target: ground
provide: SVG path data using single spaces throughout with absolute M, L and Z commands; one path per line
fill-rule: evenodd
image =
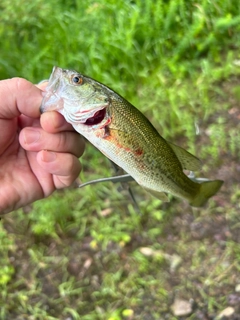
M 170 203 L 162 203 L 158 200 L 150 197 L 135 184 L 131 185 L 141 212 L 135 210 L 126 190 L 111 193 L 112 188 L 117 190 L 117 185 L 88 186 L 86 190 L 71 189 L 57 192 L 48 202 L 43 201 L 3 217 L 1 223 L 1 248 L 2 252 L 1 293 L 0 303 L 1 307 L 0 319 L 81 319 L 85 320 L 100 319 L 116 320 L 121 319 L 197 319 L 201 320 L 220 319 L 240 319 L 240 259 L 239 176 L 240 172 L 238 134 L 240 111 L 238 104 L 239 80 L 234 77 L 220 84 L 221 94 L 214 97 L 214 102 L 225 106 L 206 120 L 199 121 L 198 125 L 201 133 L 196 138 L 196 149 L 204 151 L 203 175 L 225 180 L 222 189 L 201 209 L 191 208 L 187 203 L 172 197 Z M 208 144 L 212 146 L 219 138 L 222 144 L 216 144 L 216 149 L 207 149 Z M 217 152 L 216 160 L 212 161 L 209 152 Z M 108 165 L 107 159 L 97 159 L 103 166 Z M 224 127 L 224 137 L 221 130 L 217 131 L 218 126 Z M 91 173 L 92 169 L 86 167 L 86 175 Z

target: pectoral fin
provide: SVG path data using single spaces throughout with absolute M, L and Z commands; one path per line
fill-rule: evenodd
M 176 155 L 181 164 L 183 169 L 187 170 L 194 171 L 200 170 L 201 167 L 201 163 L 199 159 L 184 149 L 169 142 L 167 142 L 172 149 Z
M 97 179 L 96 180 L 92 180 L 85 183 L 79 185 L 78 187 L 81 188 L 91 184 L 95 184 L 105 182 L 109 182 L 116 183 L 121 182 L 119 183 L 134 181 L 134 180 L 129 174 L 125 174 L 123 175 L 110 177 Z

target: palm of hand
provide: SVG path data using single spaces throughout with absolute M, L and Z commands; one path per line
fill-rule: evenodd
M 10 211 L 34 200 L 38 200 L 44 196 L 47 189 L 51 186 L 49 192 L 53 191 L 52 175 L 39 166 L 37 162 L 37 152 L 26 151 L 20 144 L 19 139 L 19 133 L 23 126 L 28 122 L 28 126 L 40 127 L 40 123 L 39 119 L 23 118 L 25 116 L 20 116 L 19 119 L 4 120 L 0 120 L 0 127 L 3 127 L 2 121 L 7 125 L 0 140 L 0 150 L 3 150 L 0 154 L 0 170 L 1 192 L 1 205 L 3 208 L 8 207 Z M 40 181 L 39 181 L 38 177 L 42 177 Z M 22 120 L 25 120 L 22 125 Z

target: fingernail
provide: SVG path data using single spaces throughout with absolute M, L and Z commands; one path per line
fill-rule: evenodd
M 56 153 L 55 152 L 51 152 L 46 150 L 43 150 L 42 156 L 42 160 L 45 162 L 51 162 L 55 161 L 56 157 Z
M 42 94 L 43 92 L 45 96 L 46 93 L 45 90 L 48 84 L 48 81 L 50 80 L 43 80 L 39 82 L 36 86 L 41 90 L 42 90 Z
M 24 139 L 26 144 L 32 144 L 37 142 L 40 138 L 40 132 L 37 130 L 29 129 L 25 129 L 24 134 Z
M 37 85 L 43 84 L 44 82 L 48 82 L 50 80 L 47 79 L 43 79 L 45 80 L 41 80 Z

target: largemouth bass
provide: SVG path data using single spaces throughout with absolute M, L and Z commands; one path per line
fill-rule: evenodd
M 166 193 L 185 199 L 193 206 L 203 206 L 209 198 L 219 190 L 224 181 L 216 180 L 199 183 L 193 181 L 184 174 L 183 169 L 194 171 L 199 170 L 201 165 L 198 159 L 185 150 L 165 140 L 142 113 L 121 96 L 106 86 L 94 80 L 75 71 L 54 67 L 48 83 L 40 110 L 42 113 L 51 110 L 56 110 L 61 113 L 74 129 L 87 139 L 106 156 L 131 175 L 136 182 L 155 196 L 162 200 L 168 201 Z

